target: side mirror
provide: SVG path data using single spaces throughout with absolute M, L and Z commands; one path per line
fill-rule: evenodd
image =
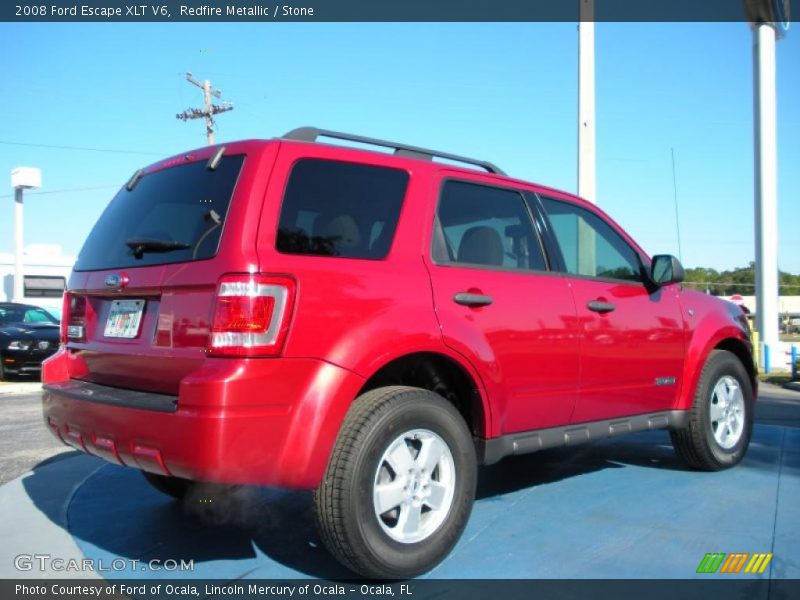
M 650 277 L 654 284 L 661 286 L 682 282 L 685 276 L 684 268 L 676 257 L 671 255 L 655 255 L 652 260 Z

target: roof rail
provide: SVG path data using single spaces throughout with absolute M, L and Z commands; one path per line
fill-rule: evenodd
M 282 139 L 299 141 L 316 142 L 318 137 L 324 137 L 345 140 L 394 149 L 395 155 L 424 160 L 432 161 L 436 157 L 472 165 L 482 168 L 491 173 L 502 175 L 507 174 L 492 163 L 462 156 L 384 140 L 311 127 L 302 127 L 293 130 L 283 135 Z

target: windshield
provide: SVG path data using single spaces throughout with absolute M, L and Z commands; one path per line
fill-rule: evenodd
M 0 326 L 19 323 L 43 323 L 58 324 L 58 320 L 43 309 L 37 307 L 21 306 L 0 306 Z
M 204 160 L 173 167 L 145 175 L 138 180 L 130 192 L 125 186 L 116 195 L 93 228 L 76 261 L 75 270 L 79 271 L 144 266 L 206 259 L 214 256 L 217 251 L 221 232 L 236 182 L 244 160 L 244 155 L 224 156 L 215 170 L 208 170 Z

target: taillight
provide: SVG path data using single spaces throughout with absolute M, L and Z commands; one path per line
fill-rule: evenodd
M 272 356 L 280 354 L 287 332 L 294 302 L 295 288 L 294 281 L 286 277 L 257 275 L 226 275 L 221 278 L 217 291 L 213 324 L 210 335 L 209 354 L 220 356 Z
M 61 343 L 64 344 L 68 341 L 85 341 L 86 317 L 86 307 L 87 305 L 85 296 L 77 296 L 66 290 L 63 297 L 62 315 L 61 320 Z
M 62 308 L 60 326 L 60 340 L 61 344 L 65 344 L 67 341 L 67 331 L 69 316 L 69 311 L 71 299 L 71 295 L 69 291 L 64 291 L 62 299 Z

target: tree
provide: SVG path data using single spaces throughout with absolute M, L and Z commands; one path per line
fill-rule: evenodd
M 728 296 L 736 294 L 751 295 L 755 294 L 755 262 L 750 262 L 748 266 L 720 272 L 710 268 L 701 267 L 686 269 L 685 283 L 687 287 L 716 295 Z M 779 295 L 800 295 L 800 275 L 779 271 Z

